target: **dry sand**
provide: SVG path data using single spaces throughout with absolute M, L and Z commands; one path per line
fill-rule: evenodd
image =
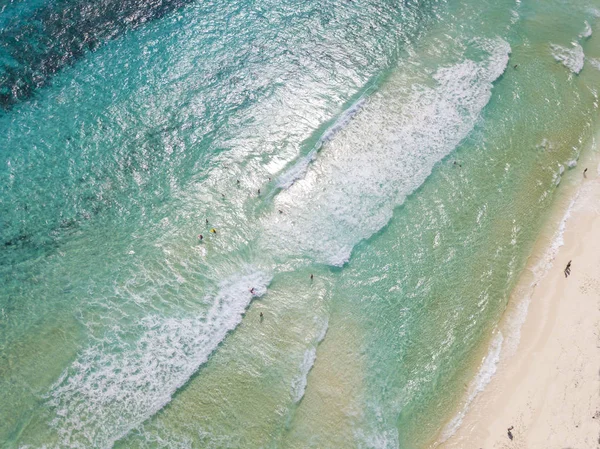
M 528 310 L 520 332 L 520 340 L 514 325 L 519 305 L 508 311 L 496 334 L 504 335 L 504 343 L 495 374 L 487 386 L 471 402 L 458 430 L 439 447 L 446 449 L 512 448 L 549 449 L 600 449 L 600 166 L 596 167 L 589 165 L 588 174 L 571 205 L 569 213 L 557 228 L 562 226 L 564 245 L 554 251 L 552 264 L 541 278 L 529 285 L 527 299 L 521 299 L 521 309 L 528 304 Z M 564 269 L 571 259 L 571 275 L 566 279 Z M 524 276 L 532 279 L 532 266 Z M 514 340 L 514 348 L 510 349 L 510 332 Z M 508 434 L 508 427 L 513 427 L 511 440 Z

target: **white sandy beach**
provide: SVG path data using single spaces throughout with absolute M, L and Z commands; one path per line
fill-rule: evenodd
M 590 163 L 588 173 L 572 204 L 564 230 L 564 244 L 558 249 L 551 266 L 543 277 L 534 283 L 526 318 L 521 328 L 518 346 L 512 351 L 508 348 L 510 329 L 518 305 L 508 309 L 504 321 L 498 328 L 505 338 L 504 347 L 495 375 L 485 389 L 473 399 L 459 429 L 439 447 L 446 449 L 471 448 L 592 449 L 600 446 L 600 169 Z M 571 274 L 567 279 L 564 273 L 565 266 L 572 259 Z M 530 268 L 524 277 L 532 277 Z M 511 426 L 512 441 L 507 434 Z M 517 303 L 523 299 L 513 298 Z

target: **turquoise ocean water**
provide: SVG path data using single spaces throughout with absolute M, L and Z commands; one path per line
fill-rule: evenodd
M 155 1 L 16 0 L 0 2 L 0 448 L 423 448 L 432 443 L 459 408 L 463 391 L 521 273 L 564 177 L 588 149 L 597 130 L 600 77 L 600 5 L 597 1 L 471 0 L 337 0 L 284 2 L 273 0 Z

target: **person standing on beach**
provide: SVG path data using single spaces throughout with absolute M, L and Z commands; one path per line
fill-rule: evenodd
M 565 277 L 568 277 L 571 273 L 571 263 L 572 261 L 570 260 L 567 265 L 564 271 Z

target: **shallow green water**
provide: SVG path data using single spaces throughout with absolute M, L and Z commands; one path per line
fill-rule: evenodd
M 476 353 L 501 315 L 566 170 L 573 168 L 597 128 L 600 69 L 600 5 L 589 2 L 341 2 L 245 2 L 166 3 L 162 5 L 17 2 L 0 9 L 4 45 L 1 56 L 3 108 L 0 120 L 0 441 L 3 447 L 418 448 L 432 440 L 455 411 Z M 63 11 L 66 27 L 51 12 Z

